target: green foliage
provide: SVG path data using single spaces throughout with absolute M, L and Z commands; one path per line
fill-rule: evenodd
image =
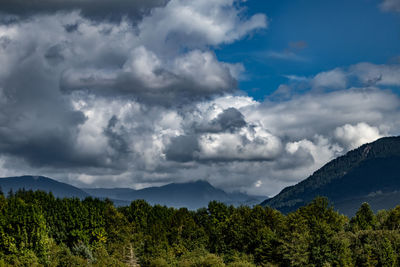
M 152 206 L 142 200 L 134 201 L 127 207 L 115 208 L 110 201 L 88 198 L 82 201 L 78 199 L 57 199 L 53 196 L 43 192 L 19 191 L 6 196 L 0 194 L 0 266 L 140 266 L 220 266 L 241 267 L 264 266 L 398 266 L 400 262 L 400 206 L 390 211 L 380 211 L 376 216 L 365 202 L 351 220 L 335 211 L 326 198 L 316 198 L 309 204 L 285 216 L 276 210 L 259 206 L 237 208 L 213 201 L 207 208 L 191 211 L 184 208 L 176 209 L 158 205 Z
M 282 260 L 287 264 L 291 266 L 303 266 L 312 263 L 318 266 L 328 265 L 345 266 L 349 266 L 351 259 L 347 241 L 343 236 L 346 218 L 333 210 L 333 207 L 329 206 L 327 199 L 323 198 L 317 198 L 310 204 L 288 215 L 286 219 L 286 227 L 283 233 L 282 243 L 280 249 L 282 256 Z
M 397 207 L 391 210 L 387 216 L 387 218 L 383 224 L 383 228 L 385 229 L 396 230 L 400 230 L 400 206 L 397 206 Z
M 201 249 L 198 249 L 191 252 L 185 254 L 180 257 L 177 266 L 182 267 L 192 267 L 190 266 L 197 267 L 221 267 L 225 266 L 225 265 L 222 259 L 218 256 Z
M 350 221 L 351 227 L 355 230 L 368 230 L 373 229 L 376 227 L 377 221 L 376 223 L 376 218 L 368 203 L 363 203 L 360 208 L 357 212 L 355 217 Z
M 359 266 L 396 266 L 399 261 L 399 257 L 400 233 L 396 231 L 378 230 L 369 230 L 365 231 L 360 231 L 351 236 L 351 244 L 353 255 L 353 261 L 354 265 Z

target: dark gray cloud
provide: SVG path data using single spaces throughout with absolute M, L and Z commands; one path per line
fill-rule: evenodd
M 142 102 L 160 105 L 181 105 L 208 98 L 225 93 L 230 93 L 237 89 L 237 81 L 232 75 L 229 64 L 222 64 L 216 59 L 215 55 L 209 52 L 194 51 L 177 57 L 172 64 L 164 63 L 152 52 L 142 47 L 136 48 L 120 69 L 69 69 L 64 71 L 60 79 L 60 88 L 63 92 L 68 93 L 75 91 L 89 91 L 97 95 L 108 96 L 114 97 L 116 95 L 129 95 Z M 59 50 L 52 47 L 47 53 L 53 54 L 59 58 L 59 54 L 55 54 Z
M 62 52 L 65 48 L 65 46 L 61 44 L 57 44 L 52 46 L 45 52 L 44 56 L 48 62 L 52 65 L 56 65 L 60 63 L 65 60 L 65 58 Z
M 243 115 L 240 111 L 234 108 L 228 108 L 218 115 L 219 116 L 210 122 L 195 123 L 193 126 L 194 130 L 199 133 L 216 133 L 228 131 L 233 132 L 241 128 L 246 126 L 247 124 Z
M 108 143 L 111 148 L 116 152 L 115 154 L 118 159 L 123 158 L 124 158 L 128 155 L 130 151 L 128 142 L 128 138 L 126 138 L 127 133 L 123 126 L 118 126 L 118 118 L 114 115 L 109 119 L 107 127 L 104 130 L 104 134 L 108 139 Z
M 198 136 L 194 135 L 181 135 L 183 136 L 178 136 L 172 139 L 170 145 L 166 148 L 165 153 L 167 161 L 168 160 L 180 162 L 186 162 L 195 160 L 197 156 L 196 155 L 199 151 L 199 147 Z
M 123 16 L 127 16 L 134 21 L 138 21 L 145 15 L 149 13 L 153 8 L 165 6 L 168 0 L 85 0 L 0 0 L 0 12 L 24 17 L 42 14 L 52 14 L 61 11 L 67 11 L 80 10 L 83 16 L 93 20 L 104 20 L 119 21 Z
M 64 101 L 61 95 L 53 91 L 54 80 L 48 78 L 45 70 L 41 68 L 35 57 L 29 57 L 11 70 L 11 74 L 0 81 L 0 85 L 2 93 L 0 109 L 0 152 L 16 156 L 20 156 L 32 164 L 39 166 L 45 165 L 60 166 L 89 165 L 98 164 L 95 159 L 85 158 L 74 150 L 76 133 L 76 127 L 85 122 L 85 116 L 79 111 L 75 111 L 69 103 Z
M 130 73 L 122 71 L 116 71 L 116 76 L 112 77 L 102 76 L 103 73 L 95 71 L 87 74 L 83 71 L 79 73 L 73 73 L 65 72 L 60 80 L 60 89 L 67 94 L 77 91 L 89 92 L 104 97 L 113 97 L 120 95 L 134 99 L 138 101 L 152 105 L 157 105 L 170 106 L 190 104 L 200 100 L 210 99 L 214 96 L 220 95 L 224 93 L 231 93 L 237 90 L 237 81 L 230 75 L 228 69 L 226 75 L 226 83 L 220 86 L 212 87 L 198 83 L 189 77 L 180 76 L 164 69 L 158 69 L 151 73 L 157 79 L 164 80 L 166 84 L 159 87 L 154 88 L 141 78 L 135 77 Z M 52 58 L 55 60 L 60 58 Z

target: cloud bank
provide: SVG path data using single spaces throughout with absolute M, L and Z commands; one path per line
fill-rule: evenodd
M 398 120 L 400 100 L 395 92 L 400 85 L 400 68 L 398 64 L 380 65 L 365 63 L 325 71 L 310 77 L 303 77 L 281 85 L 276 93 L 260 102 L 241 93 L 237 80 L 246 70 L 240 62 L 222 62 L 214 51 L 219 46 L 235 42 L 267 27 L 267 18 L 265 14 L 246 15 L 242 1 L 225 0 L 171 1 L 97 1 L 95 6 L 92 0 L 76 1 L 0 1 L 0 10 L 4 15 L 0 25 L 0 160 L 0 175 L 4 176 L 28 173 L 46 175 L 80 186 L 139 187 L 202 179 L 227 190 L 238 190 L 267 195 L 275 194 L 284 186 L 299 181 L 333 158 L 366 142 L 373 141 L 382 136 L 398 134 L 400 129 Z M 298 91 L 298 83 L 307 89 Z
M 125 16 L 129 16 L 134 22 L 149 14 L 152 9 L 165 6 L 168 2 L 167 0 L 148 0 L 144 1 L 136 0 L 59 0 L 42 0 L 38 1 L 16 0 L 1 0 L 0 3 L 2 13 L 13 16 L 17 16 L 22 19 L 36 16 L 39 14 L 51 14 L 57 12 L 69 12 L 77 10 L 86 18 L 97 21 L 106 20 L 118 22 Z

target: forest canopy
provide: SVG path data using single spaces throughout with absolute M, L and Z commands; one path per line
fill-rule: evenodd
M 388 211 L 384 210 L 374 214 L 366 202 L 362 205 L 355 216 L 351 219 L 338 213 L 326 198 L 317 198 L 307 205 L 294 212 L 285 215 L 271 208 L 258 206 L 252 207 L 241 206 L 237 208 L 213 201 L 207 207 L 192 211 L 184 208 L 178 209 L 158 205 L 152 206 L 142 200 L 133 201 L 129 206 L 116 208 L 111 201 L 88 198 L 82 200 L 71 198 L 55 198 L 51 193 L 27 191 L 22 190 L 8 195 L 0 194 L 0 266 L 39 266 L 239 266 L 394 266 L 400 262 L 400 206 Z

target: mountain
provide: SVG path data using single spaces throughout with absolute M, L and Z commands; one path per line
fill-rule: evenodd
M 293 211 L 309 202 L 317 196 L 326 196 L 338 211 L 349 216 L 353 216 L 363 202 L 368 202 L 374 211 L 381 209 L 388 209 L 400 204 L 400 137 L 386 137 L 371 143 L 366 144 L 328 163 L 306 179 L 299 183 L 293 186 L 287 187 L 274 197 L 263 201 L 261 205 L 275 208 L 285 213 Z
M 52 192 L 54 196 L 62 198 L 67 197 L 76 197 L 82 199 L 90 195 L 80 189 L 65 183 L 58 182 L 52 179 L 46 177 L 38 176 L 21 176 L 19 177 L 14 177 L 0 178 L 0 186 L 2 190 L 6 195 L 11 189 L 14 193 L 19 189 L 31 190 L 35 191 L 40 190 L 48 192 Z
M 206 207 L 210 201 L 214 200 L 237 206 L 240 205 L 254 205 L 259 203 L 263 198 L 259 196 L 251 196 L 241 193 L 227 193 L 220 189 L 217 189 L 207 182 L 203 181 L 195 181 L 197 182 L 181 183 L 174 183 L 159 187 L 152 187 L 139 190 L 124 188 L 115 188 L 111 189 L 99 188 L 84 188 L 83 190 L 94 197 L 103 198 L 110 198 L 119 201 L 122 203 L 129 203 L 136 199 L 143 199 L 153 205 L 158 204 L 179 208 L 180 207 L 186 207 L 190 209 L 196 209 L 202 207 Z
M 115 205 L 120 206 L 128 205 L 134 200 L 139 199 L 143 199 L 153 205 L 158 204 L 179 208 L 180 207 L 186 207 L 190 209 L 196 209 L 202 207 L 206 207 L 210 201 L 215 200 L 231 205 L 237 206 L 242 205 L 252 206 L 257 204 L 265 198 L 258 196 L 251 196 L 241 193 L 227 193 L 220 189 L 215 188 L 207 182 L 201 181 L 177 184 L 174 183 L 159 187 L 153 187 L 137 190 L 126 188 L 115 188 L 111 189 L 99 188 L 90 188 L 80 189 L 65 183 L 58 182 L 50 178 L 39 176 L 23 176 L 19 177 L 14 177 L 0 178 L 0 187 L 5 194 L 11 190 L 15 192 L 20 189 L 31 190 L 35 191 L 40 190 L 48 192 L 52 192 L 55 197 L 76 197 L 82 199 L 90 196 L 103 199 L 107 198 L 113 201 Z

